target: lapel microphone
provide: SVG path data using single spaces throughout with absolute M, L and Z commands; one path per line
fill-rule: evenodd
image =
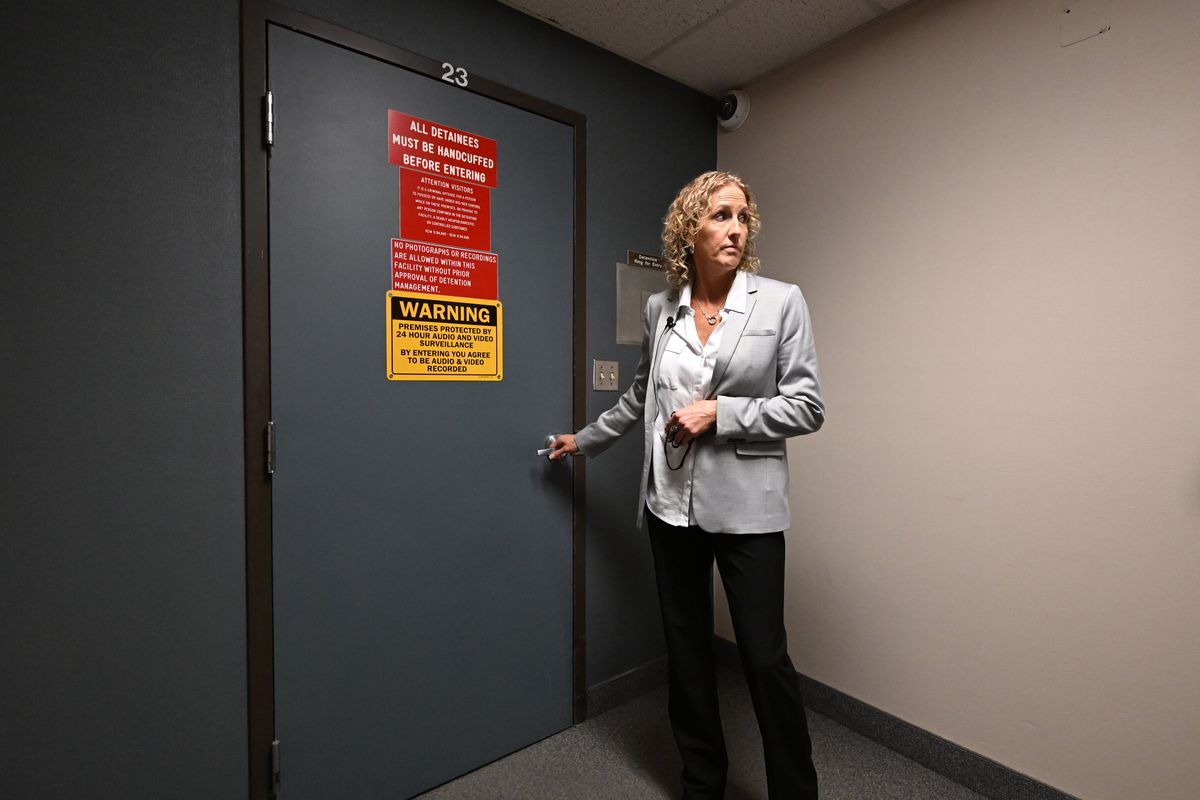
M 681 307 L 677 307 L 676 315 L 668 316 L 664 328 L 664 332 L 672 329 L 676 324 L 677 320 L 682 317 Z

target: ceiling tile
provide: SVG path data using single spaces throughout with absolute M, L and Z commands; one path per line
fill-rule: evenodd
M 876 12 L 860 0 L 745 0 L 729 11 L 691 33 L 647 62 L 654 69 L 714 96 L 794 61 L 804 54 L 840 36 L 877 16 Z
M 601 2 L 580 2 L 576 0 L 501 0 L 507 5 L 548 22 L 601 47 L 641 63 L 649 56 L 718 12 L 739 0 L 605 0 Z

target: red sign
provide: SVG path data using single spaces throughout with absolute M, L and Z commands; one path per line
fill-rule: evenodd
M 457 183 L 408 169 L 400 169 L 400 238 L 479 250 L 490 250 L 490 190 L 479 186 Z
M 493 140 L 415 117 L 393 110 L 388 110 L 389 136 L 389 162 L 402 168 L 422 171 L 445 178 L 493 187 L 497 187 L 497 142 Z
M 498 256 L 493 253 L 472 251 L 392 238 L 392 287 L 394 291 L 400 291 L 495 300 L 498 296 Z

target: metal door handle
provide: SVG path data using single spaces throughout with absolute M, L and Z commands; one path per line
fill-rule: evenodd
M 553 446 L 558 434 L 551 434 L 546 437 L 544 442 L 545 447 L 536 451 L 536 456 L 540 457 L 543 456 L 548 456 L 553 450 Z

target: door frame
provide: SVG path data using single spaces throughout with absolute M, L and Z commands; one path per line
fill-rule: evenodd
M 264 130 L 268 82 L 267 31 L 271 23 L 439 81 L 443 77 L 443 63 L 264 0 L 241 0 L 241 96 L 242 138 L 244 427 L 245 460 L 249 798 L 263 800 L 276 794 L 277 767 L 272 763 L 275 732 L 272 535 L 272 486 L 267 470 L 268 424 L 271 418 L 268 178 L 269 151 Z M 572 430 L 585 424 L 586 240 L 586 116 L 472 74 L 465 90 L 571 126 L 574 134 L 573 293 L 572 354 Z M 572 460 L 572 719 L 577 724 L 586 718 L 585 460 Z

